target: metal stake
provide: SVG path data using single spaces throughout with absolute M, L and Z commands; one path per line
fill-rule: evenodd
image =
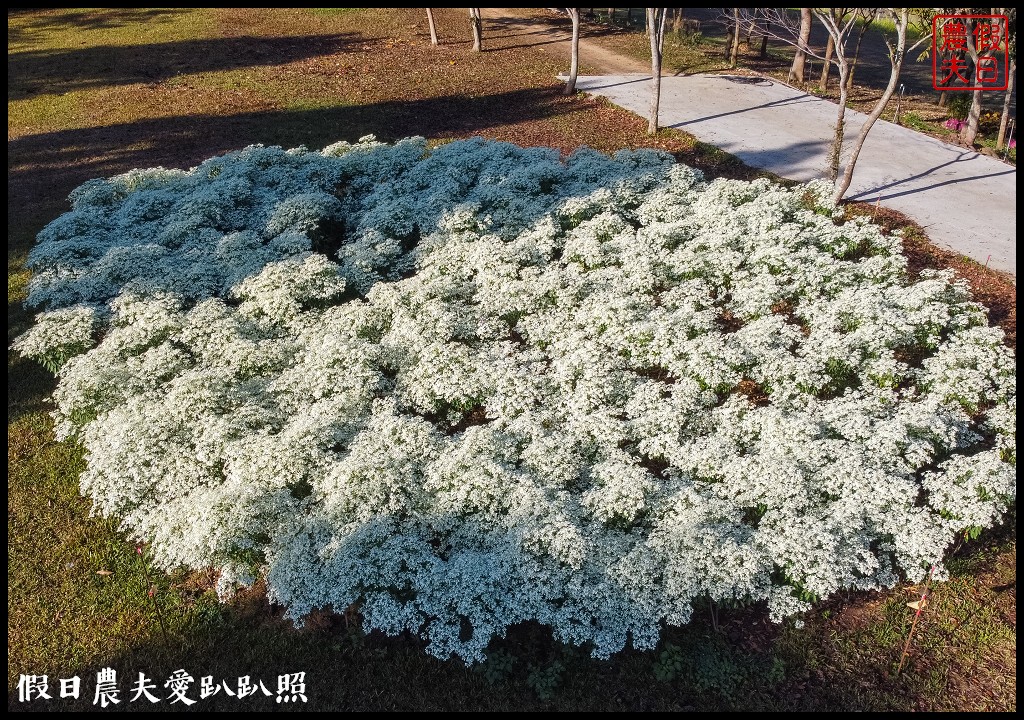
M 899 87 L 899 96 L 893 120 L 894 124 L 899 124 L 899 114 L 900 110 L 905 87 L 902 82 Z
M 909 606 L 916 609 L 909 634 L 904 647 L 896 673 L 898 677 L 909 654 L 909 647 L 917 625 L 921 613 L 927 602 L 929 587 L 936 569 L 933 565 L 925 584 L 925 587 L 919 600 L 913 603 L 908 603 Z

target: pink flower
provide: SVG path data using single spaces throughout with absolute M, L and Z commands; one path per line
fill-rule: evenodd
M 964 125 L 964 121 L 954 118 L 949 118 L 944 124 L 945 128 L 959 132 Z

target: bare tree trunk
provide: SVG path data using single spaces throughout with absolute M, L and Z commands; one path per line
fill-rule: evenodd
M 482 18 L 480 8 L 470 8 L 471 23 L 472 27 L 474 42 L 472 50 L 476 51 L 482 51 Z
M 658 129 L 658 115 L 660 103 L 661 72 L 664 31 L 667 8 L 646 8 L 646 21 L 650 41 L 652 64 L 652 96 L 651 101 L 648 134 L 655 134 Z
M 831 35 L 828 40 L 819 85 L 819 91 L 823 92 L 827 91 L 832 59 L 835 49 L 835 43 Z
M 981 98 L 983 90 L 973 90 L 972 95 L 972 100 L 966 123 L 961 130 L 960 137 L 961 142 L 968 147 L 973 147 L 979 130 L 981 111 Z M 974 65 L 978 66 L 979 55 L 974 39 L 973 34 L 977 26 L 976 21 L 968 20 L 967 48 Z
M 845 129 L 845 110 L 849 92 L 845 84 L 841 82 L 840 87 L 840 94 L 837 111 L 837 119 L 834 132 L 833 144 L 829 155 L 829 178 L 834 184 L 839 176 L 839 169 L 841 160 Z M 845 80 L 846 71 L 841 62 L 840 69 L 841 81 Z
M 737 64 L 741 30 L 740 12 L 740 8 L 733 8 L 733 29 L 731 47 L 729 57 L 730 67 L 735 68 Z
M 426 8 L 426 11 L 431 39 L 431 43 L 434 47 L 438 45 L 438 41 L 435 24 L 431 8 Z
M 608 10 L 608 14 L 609 22 L 613 24 L 614 24 L 615 18 L 615 8 L 609 8 Z
M 1009 113 L 1015 82 L 1016 67 L 1015 58 L 1011 53 L 1009 68 L 1008 81 L 1007 89 L 1005 94 L 1001 117 L 999 131 L 996 146 L 996 150 L 1002 150 L 1006 141 L 1006 134 L 1009 118 Z
M 946 107 L 950 98 L 950 94 L 948 90 L 943 90 L 939 92 L 937 104 L 938 107 L 942 108 Z M 950 57 L 950 53 L 946 51 L 940 51 L 937 56 L 935 67 L 939 68 L 943 67 Z
M 579 56 L 580 16 L 580 8 L 565 8 L 572 21 L 571 63 L 569 75 L 563 94 L 568 95 L 575 93 L 578 72 Z
M 761 39 L 761 43 L 759 57 L 763 59 L 767 57 L 768 34 L 767 29 L 767 21 L 765 21 L 765 31 L 762 35 Z
M 848 63 L 844 55 L 840 53 L 837 58 L 840 72 L 839 95 L 833 141 L 829 156 L 829 179 L 834 183 L 838 180 L 843 147 L 845 128 L 845 113 L 849 91 L 846 85 L 846 76 L 849 72 Z M 823 73 L 823 80 L 827 82 L 826 72 L 830 61 L 826 58 L 825 69 Z M 834 39 L 830 33 L 829 42 L 829 49 L 834 49 Z
M 673 20 L 672 27 L 673 32 L 677 35 L 680 33 L 682 24 L 683 12 L 683 8 L 675 8 L 674 16 Z
M 982 106 L 981 102 L 983 90 L 974 90 L 972 93 L 972 100 L 966 123 L 961 131 L 961 142 L 968 147 L 973 147 L 979 131 L 980 119 Z
M 890 54 L 891 72 L 889 81 L 882 95 L 878 100 L 862 126 L 853 144 L 850 156 L 834 194 L 833 199 L 836 204 L 840 202 L 850 186 L 856 164 L 867 137 L 873 125 L 881 115 L 895 91 L 906 53 L 906 38 L 909 21 L 909 8 L 901 8 L 895 16 L 896 32 L 896 47 L 890 46 Z M 846 79 L 841 68 L 841 85 Z M 922 43 L 927 38 L 922 38 L 913 47 Z
M 828 73 L 833 55 L 839 68 L 840 78 L 839 96 L 833 140 L 830 150 L 828 166 L 829 178 L 834 184 L 838 180 L 845 132 L 845 114 L 849 91 L 846 83 L 850 65 L 845 54 L 846 41 L 854 19 L 848 19 L 846 10 L 841 8 L 830 8 L 826 10 L 814 10 L 828 32 L 829 36 L 824 60 L 820 86 L 827 85 Z
M 811 8 L 801 8 L 801 20 L 797 48 L 793 63 L 790 70 L 788 78 L 791 81 L 796 81 L 801 83 L 805 81 L 805 71 L 806 57 L 811 29 L 811 23 L 812 13 Z

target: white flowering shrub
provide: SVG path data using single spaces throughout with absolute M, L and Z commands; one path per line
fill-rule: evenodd
M 80 486 L 101 512 L 152 544 L 162 566 L 219 567 L 221 592 L 265 576 L 271 597 L 298 619 L 316 608 L 359 606 L 367 629 L 420 634 L 436 656 L 480 660 L 491 639 L 524 620 L 548 624 L 557 638 L 606 657 L 627 645 L 652 648 L 663 624 L 686 624 L 696 601 L 761 601 L 777 621 L 842 588 L 874 589 L 921 577 L 961 532 L 994 524 L 1015 497 L 1015 359 L 962 284 L 943 272 L 909 283 L 899 241 L 860 218 L 840 224 L 817 186 L 786 189 L 766 182 L 704 181 L 698 173 L 656 152 L 577 153 L 562 162 L 555 151 L 473 140 L 427 150 L 421 139 L 385 146 L 369 139 L 316 152 L 255 147 L 213 159 L 188 172 L 149 170 L 87 183 L 72 194 L 73 209 L 40 233 L 29 302 L 44 308 L 37 325 L 14 344 L 21 353 L 61 366 L 55 397 L 58 436 L 78 438 L 88 455 Z

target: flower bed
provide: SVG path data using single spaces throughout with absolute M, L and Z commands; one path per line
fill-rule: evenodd
M 428 150 L 419 138 L 385 146 L 367 138 L 316 152 L 255 147 L 207 161 L 191 171 L 146 170 L 85 184 L 72 194 L 73 210 L 45 227 L 30 258 L 34 271 L 29 301 L 45 310 L 14 348 L 60 371 L 55 398 L 58 436 L 80 441 L 88 459 L 80 484 L 98 512 L 119 517 L 128 533 L 150 542 L 162 566 L 219 567 L 221 592 L 264 576 L 270 596 L 298 619 L 316 608 L 358 606 L 367 629 L 420 634 L 433 655 L 475 661 L 512 624 L 537 619 L 564 642 L 589 645 L 596 656 L 655 645 L 662 625 L 687 623 L 694 602 L 764 602 L 777 621 L 842 588 L 874 589 L 921 577 L 959 534 L 994 524 L 1015 496 L 1015 361 L 964 286 L 942 272 L 909 283 L 899 239 L 827 206 L 828 188 L 702 179 L 699 173 L 655 152 L 576 153 L 563 162 L 555 152 L 472 139 Z

